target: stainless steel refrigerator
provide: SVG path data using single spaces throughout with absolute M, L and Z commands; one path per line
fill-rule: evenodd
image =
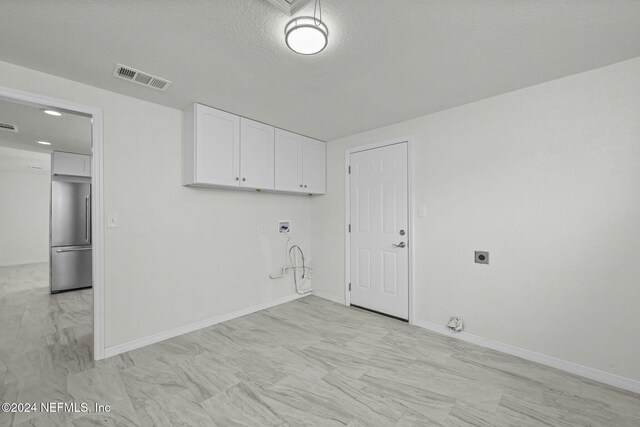
M 54 176 L 52 182 L 51 209 L 51 230 L 50 275 L 51 293 L 90 287 L 92 286 L 92 257 L 91 234 L 91 189 L 90 178 L 60 178 Z

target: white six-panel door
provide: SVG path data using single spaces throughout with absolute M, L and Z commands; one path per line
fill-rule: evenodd
M 349 156 L 351 170 L 350 177 L 350 256 L 351 304 L 408 320 L 409 309 L 408 192 L 408 155 L 407 142 L 353 153 Z

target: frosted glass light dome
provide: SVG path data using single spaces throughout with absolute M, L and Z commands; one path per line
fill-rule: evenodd
M 285 27 L 285 40 L 288 47 L 295 52 L 304 55 L 312 55 L 318 53 L 324 49 L 328 42 L 328 27 L 321 21 L 312 17 L 305 16 L 292 19 Z

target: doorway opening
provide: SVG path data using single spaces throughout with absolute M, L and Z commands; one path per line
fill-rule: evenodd
M 346 303 L 351 305 L 406 321 L 411 321 L 411 280 L 412 252 L 411 232 L 412 228 L 410 190 L 410 143 L 408 139 L 393 141 L 354 148 L 347 151 L 346 199 Z
M 0 202 L 3 206 L 0 234 L 0 301 L 3 324 L 0 345 L 8 346 L 3 353 L 12 356 L 6 361 L 19 361 L 21 354 L 40 350 L 44 347 L 51 351 L 42 354 L 61 352 L 84 363 L 104 358 L 102 192 L 102 113 L 99 109 L 6 88 L 0 87 L 0 122 L 10 126 L 0 131 Z M 6 365 L 4 382 L 29 374 L 28 370 L 12 369 Z

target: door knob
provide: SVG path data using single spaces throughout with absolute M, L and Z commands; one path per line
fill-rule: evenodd
M 405 242 L 401 242 L 398 244 L 392 244 L 397 247 L 402 248 L 406 247 L 406 246 Z

